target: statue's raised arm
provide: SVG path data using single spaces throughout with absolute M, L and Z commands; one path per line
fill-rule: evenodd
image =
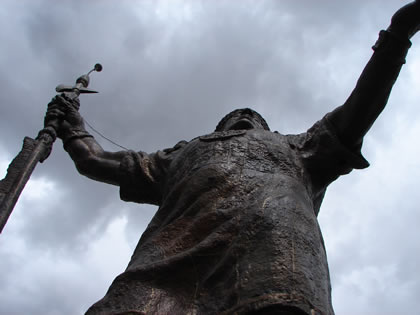
M 124 151 L 120 152 L 108 152 L 104 150 L 90 134 L 86 131 L 83 119 L 78 110 L 79 105 L 77 100 L 70 100 L 63 94 L 53 98 L 49 105 L 44 124 L 48 125 L 49 121 L 59 121 L 58 130 L 58 135 L 63 141 L 64 148 L 70 155 L 80 173 L 92 179 L 115 185 L 119 185 L 119 172 L 120 162 L 126 154 Z
M 377 42 L 373 47 L 375 52 L 362 73 L 353 92 L 344 104 L 333 111 L 328 117 L 330 121 L 335 127 L 342 141 L 350 147 L 360 145 L 364 136 L 385 106 L 392 88 L 404 63 L 407 52 L 411 45 L 410 38 L 420 29 L 420 1 L 413 1 L 400 9 L 393 15 L 390 25 L 386 31 L 381 31 Z

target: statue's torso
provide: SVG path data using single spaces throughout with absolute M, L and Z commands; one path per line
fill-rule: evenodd
M 311 183 L 298 152 L 290 144 L 286 136 L 275 133 L 255 131 L 234 132 L 232 137 L 217 133 L 195 139 L 181 148 L 169 166 L 161 207 L 141 240 L 128 269 L 135 271 L 149 264 L 157 263 L 167 278 L 162 285 L 162 289 L 174 286 L 175 296 L 188 296 L 183 307 L 202 314 L 240 311 L 280 303 L 299 306 L 308 311 L 313 303 L 328 310 L 330 306 L 330 294 L 328 270 L 323 242 L 314 210 L 311 195 Z
M 142 236 L 126 271 L 115 280 L 105 297 L 89 310 L 89 314 L 115 313 L 133 310 L 147 314 L 243 314 L 269 307 L 293 306 L 310 314 L 332 314 L 330 281 L 325 250 L 316 216 L 327 186 L 340 175 L 350 172 L 352 168 L 360 168 L 367 163 L 360 154 L 360 148 L 349 149 L 340 142 L 325 117 L 303 134 L 286 136 L 262 130 L 234 131 L 212 134 L 181 143 L 172 148 L 149 155 L 143 152 L 129 152 L 121 165 L 120 194 L 124 201 L 159 203 L 159 209 Z

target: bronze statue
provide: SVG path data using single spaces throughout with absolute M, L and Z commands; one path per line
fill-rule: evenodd
M 380 32 L 379 39 L 373 47 L 374 53 L 360 77 L 355 88 L 345 103 L 326 115 L 306 132 L 298 135 L 284 135 L 271 131 L 263 118 L 253 110 L 241 109 L 228 114 L 217 126 L 215 132 L 186 141 L 181 141 L 172 148 L 150 154 L 132 151 L 106 152 L 85 129 L 76 104 L 64 96 L 58 96 L 50 103 L 45 123 L 59 118 L 58 134 L 80 173 L 92 179 L 119 186 L 122 200 L 159 205 L 159 209 L 142 236 L 125 272 L 115 279 L 104 298 L 89 308 L 88 314 L 334 314 L 331 302 L 331 289 L 326 254 L 317 217 L 327 186 L 340 176 L 369 165 L 360 152 L 364 136 L 383 109 L 411 45 L 410 38 L 418 31 L 420 24 L 420 1 L 414 1 L 396 12 L 388 29 Z

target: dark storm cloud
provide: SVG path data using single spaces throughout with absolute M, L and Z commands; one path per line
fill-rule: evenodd
M 71 84 L 97 62 L 104 64 L 104 72 L 92 74 L 90 87 L 101 93 L 81 96 L 81 111 L 86 120 L 106 135 L 124 146 L 149 152 L 172 146 L 180 140 L 211 132 L 226 113 L 238 107 L 252 107 L 264 116 L 272 129 L 287 133 L 302 132 L 326 113 L 345 101 L 369 57 L 378 31 L 387 27 L 392 13 L 406 1 L 185 1 L 62 1 L 29 1 L 5 2 L 0 10 L 0 38 L 3 44 L 0 77 L 0 120 L 2 158 L 10 160 L 19 150 L 24 136 L 34 137 L 41 127 L 46 106 L 58 83 Z M 115 274 L 122 271 L 134 246 L 154 212 L 154 207 L 124 203 L 118 200 L 118 188 L 93 182 L 77 174 L 71 161 L 58 140 L 49 159 L 35 170 L 32 179 L 50 195 L 44 196 L 33 187 L 26 187 L 36 195 L 23 197 L 0 239 L 0 269 L 6 285 L 0 291 L 0 312 L 10 314 L 79 314 L 103 294 Z M 410 300 L 412 308 L 418 307 L 413 300 L 413 294 L 405 293 L 392 305 L 392 298 L 380 301 L 375 293 L 375 283 L 388 280 L 401 292 L 418 292 L 419 282 L 408 281 L 409 275 L 416 271 L 415 243 L 401 240 L 415 238 L 416 205 L 411 181 L 399 186 L 404 178 L 394 177 L 403 201 L 393 205 L 387 197 L 378 203 L 368 198 L 368 192 L 379 194 L 374 188 L 377 180 L 386 181 L 387 165 L 373 166 L 370 170 L 350 175 L 331 187 L 321 213 L 332 270 L 335 306 L 338 314 L 373 314 L 369 299 L 383 305 L 380 314 Z M 97 261 L 93 256 L 105 240 L 111 242 L 110 226 L 122 218 L 126 218 L 123 235 L 130 246 L 121 265 L 103 273 L 97 271 L 109 261 Z M 384 141 L 395 145 L 398 141 L 389 139 L 389 121 L 394 122 L 395 111 L 387 109 L 367 139 L 364 151 L 371 162 L 377 163 L 390 151 L 377 149 Z M 413 217 L 409 223 L 388 219 L 396 208 L 401 209 L 401 218 Z M 386 247 L 402 248 L 395 260 L 386 257 Z M 95 136 L 105 148 L 113 151 L 119 149 Z M 379 208 L 385 210 L 379 217 L 368 212 Z M 385 229 L 398 230 L 401 237 L 385 233 Z M 402 146 L 397 149 L 415 156 L 416 152 Z M 358 306 L 346 299 L 345 292 L 358 301 Z M 399 99 L 409 92 L 401 89 L 395 92 Z M 111 252 L 123 245 L 119 243 L 107 246 Z M 406 163 L 401 162 L 400 174 L 406 174 Z M 406 96 L 402 104 L 415 102 Z M 413 117 L 417 110 L 405 107 Z M 390 186 L 386 196 L 396 194 Z

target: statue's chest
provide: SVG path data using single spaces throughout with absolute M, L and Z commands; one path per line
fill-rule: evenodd
M 294 176 L 300 172 L 300 167 L 299 158 L 291 148 L 285 136 L 275 133 L 264 131 L 256 131 L 234 131 L 219 133 L 214 133 L 194 139 L 187 145 L 183 149 L 172 165 L 173 169 L 178 173 L 190 173 L 206 168 L 211 168 L 217 171 L 233 173 L 242 173 L 245 171 L 265 173 L 276 173 L 281 172 L 287 175 Z

